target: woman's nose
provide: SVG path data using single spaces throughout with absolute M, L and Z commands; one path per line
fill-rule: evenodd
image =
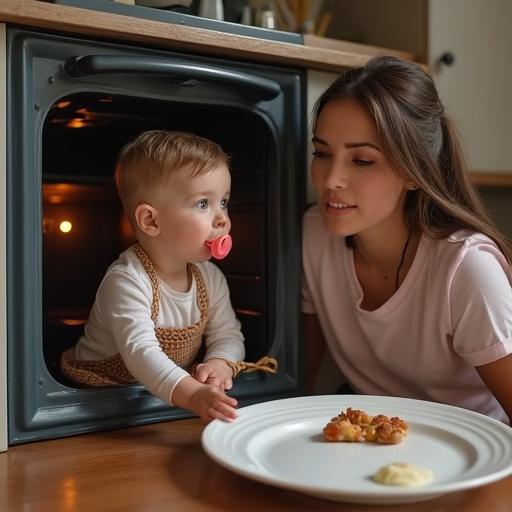
M 326 188 L 331 190 L 342 189 L 346 189 L 348 185 L 348 177 L 346 172 L 342 165 L 338 164 L 333 164 L 329 169 L 325 177 L 324 184 Z

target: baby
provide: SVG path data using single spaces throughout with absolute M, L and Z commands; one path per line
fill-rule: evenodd
M 229 421 L 236 418 L 237 401 L 224 393 L 232 387 L 237 363 L 245 358 L 244 339 L 231 304 L 226 279 L 220 270 L 208 261 L 213 253 L 222 258 L 230 249 L 228 206 L 231 181 L 226 155 L 216 143 L 193 134 L 155 130 L 143 133 L 121 150 L 116 166 L 116 185 L 125 211 L 136 235 L 137 243 L 123 252 L 109 268 L 99 287 L 84 333 L 75 346 L 63 353 L 61 363 L 62 373 L 73 381 L 94 387 L 143 383 L 152 394 L 168 403 L 189 410 L 205 420 L 219 419 Z M 204 337 L 204 359 L 196 364 Z

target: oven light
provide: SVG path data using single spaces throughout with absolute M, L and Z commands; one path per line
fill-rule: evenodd
M 63 101 L 58 102 L 53 106 L 60 109 L 63 109 L 67 107 L 71 104 L 71 101 L 67 100 L 63 100 Z
M 66 220 L 64 220 L 59 224 L 59 228 L 62 233 L 69 233 L 72 229 L 72 223 Z
M 62 325 L 71 326 L 80 326 L 85 324 L 86 322 L 86 320 L 80 319 L 69 319 L 63 318 L 65 319 L 61 319 L 60 322 Z
M 80 118 L 74 118 L 67 122 L 66 126 L 69 128 L 81 128 L 87 125 L 84 119 Z
M 59 204 L 64 202 L 64 199 L 62 195 L 56 194 L 52 194 L 47 197 L 47 202 L 51 204 Z

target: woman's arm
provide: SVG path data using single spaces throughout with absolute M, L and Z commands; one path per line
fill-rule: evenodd
M 450 304 L 452 321 L 454 328 L 453 346 L 455 351 L 470 365 L 476 368 L 482 380 L 500 404 L 512 422 L 512 356 L 510 352 L 512 333 L 512 291 L 508 276 L 508 264 L 499 250 L 492 244 L 484 240 L 473 239 L 470 244 L 459 263 L 453 276 L 450 293 Z
M 507 415 L 512 426 L 512 354 L 509 355 L 489 364 L 483 365 L 476 368 L 480 376 L 490 391 L 498 401 Z
M 324 337 L 316 314 L 302 314 L 303 322 L 305 346 L 305 379 L 306 393 L 313 394 L 315 390 L 315 383 L 318 371 L 325 351 L 326 345 Z

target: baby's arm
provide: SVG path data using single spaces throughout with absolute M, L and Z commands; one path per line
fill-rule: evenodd
M 230 389 L 233 384 L 233 370 L 227 365 L 226 361 L 241 361 L 245 358 L 244 338 L 240 328 L 240 324 L 231 305 L 228 286 L 224 275 L 214 264 L 207 262 L 200 266 L 208 292 L 209 301 L 208 322 L 204 333 L 205 337 L 206 353 L 202 364 L 198 365 L 193 375 L 198 381 L 220 386 L 221 389 Z
M 213 419 L 219 419 L 225 421 L 232 421 L 237 418 L 236 405 L 237 407 L 237 400 L 225 394 L 222 390 L 215 386 L 207 384 L 203 384 L 191 377 L 184 377 L 176 386 L 172 394 L 172 402 L 177 406 L 189 410 L 197 415 L 205 421 L 210 421 Z
M 99 299 L 101 303 L 103 316 L 108 318 L 111 331 L 117 347 L 130 373 L 154 395 L 169 403 L 189 410 L 205 420 L 219 419 L 230 421 L 237 417 L 236 409 L 237 401 L 227 395 L 218 387 L 197 381 L 164 354 L 155 336 L 154 324 L 150 316 L 152 298 L 150 283 L 128 272 L 112 272 L 103 284 Z M 223 365 L 231 372 L 227 364 L 222 360 Z
M 130 373 L 137 381 L 141 383 L 155 396 L 168 403 L 173 389 L 179 381 L 190 375 L 187 371 L 179 367 L 163 352 L 155 335 L 154 323 L 150 316 L 152 292 L 149 280 L 127 271 L 112 271 L 104 280 L 97 295 L 97 300 L 99 304 L 102 318 L 106 324 L 117 349 Z

